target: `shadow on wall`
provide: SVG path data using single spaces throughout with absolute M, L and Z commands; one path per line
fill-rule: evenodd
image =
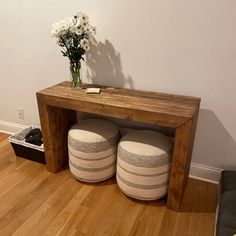
M 195 143 L 193 153 L 193 162 L 200 163 L 218 168 L 227 169 L 236 169 L 236 142 L 213 111 L 201 109 L 199 114 L 198 123 L 195 140 Z
M 106 39 L 104 43 L 100 42 L 97 42 L 95 38 L 92 38 L 90 45 L 91 49 L 87 55 L 86 60 L 86 64 L 88 68 L 86 72 L 88 80 L 94 84 L 111 86 L 120 87 L 125 87 L 134 88 L 133 82 L 130 76 L 126 77 L 123 72 L 122 69 L 120 54 L 116 51 L 111 43 Z

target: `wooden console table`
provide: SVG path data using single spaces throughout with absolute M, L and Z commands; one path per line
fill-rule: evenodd
M 129 120 L 137 121 L 167 127 L 175 128 L 175 133 L 173 154 L 171 167 L 167 200 L 167 207 L 176 211 L 180 210 L 181 201 L 188 178 L 193 145 L 200 102 L 199 98 L 159 93 L 139 91 L 128 89 L 124 89 L 108 87 L 103 87 L 100 94 L 86 94 L 84 90 L 71 91 L 70 82 L 63 82 L 43 90 L 37 93 L 38 106 L 44 142 L 47 170 L 56 173 L 65 165 L 68 160 L 67 138 L 68 130 L 76 121 L 76 110 L 80 111 Z

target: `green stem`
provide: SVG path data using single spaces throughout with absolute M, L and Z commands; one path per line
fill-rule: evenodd
M 72 88 L 78 88 L 76 87 L 82 88 L 82 83 L 80 73 L 81 66 L 80 62 L 78 63 L 70 63 L 71 81 L 72 80 L 71 84 Z

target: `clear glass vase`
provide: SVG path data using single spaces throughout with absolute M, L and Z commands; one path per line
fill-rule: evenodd
M 71 86 L 73 90 L 76 89 L 82 89 L 82 83 L 80 71 L 81 67 L 81 64 L 79 63 L 70 63 L 70 68 L 71 82 Z

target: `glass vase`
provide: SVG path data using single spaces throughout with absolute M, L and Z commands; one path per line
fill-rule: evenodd
M 71 83 L 71 87 L 73 90 L 78 89 L 82 89 L 82 83 L 80 71 L 81 67 L 81 64 L 79 63 L 70 63 L 70 67 Z

